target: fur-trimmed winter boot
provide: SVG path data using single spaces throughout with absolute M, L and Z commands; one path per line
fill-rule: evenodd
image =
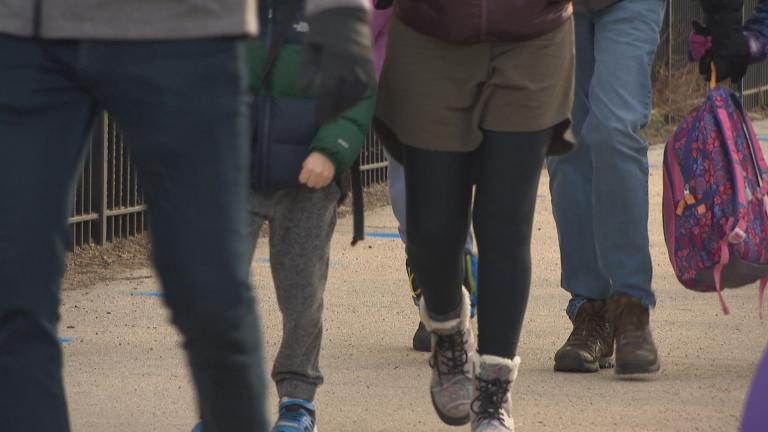
M 473 397 L 471 405 L 471 431 L 476 432 L 514 432 L 514 422 L 511 411 L 511 392 L 513 384 L 516 378 L 521 360 L 517 357 L 511 359 L 489 355 L 481 355 L 477 354 L 473 362 L 474 366 L 474 380 Z
M 431 334 L 431 354 L 429 362 L 432 372 L 430 387 L 431 398 L 435 409 L 440 419 L 448 425 L 457 426 L 467 424 L 470 420 L 470 406 L 473 383 L 470 357 L 475 350 L 475 342 L 469 319 L 470 304 L 468 295 L 462 289 L 463 297 L 459 318 L 441 322 L 431 319 L 428 313 L 424 298 L 421 299 L 419 308 L 422 322 Z

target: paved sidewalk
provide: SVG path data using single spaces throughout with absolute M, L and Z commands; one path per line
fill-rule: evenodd
M 533 246 L 533 286 L 520 351 L 524 363 L 514 391 L 514 411 L 518 432 L 736 431 L 747 387 L 760 354 L 768 339 L 768 323 L 757 320 L 757 287 L 728 291 L 725 295 L 733 315 L 723 317 L 716 296 L 688 292 L 676 282 L 668 260 L 661 230 L 661 146 L 651 149 L 651 244 L 659 304 L 651 319 L 661 356 L 663 371 L 652 379 L 618 380 L 610 371 L 588 375 L 554 374 L 552 357 L 571 329 L 563 310 L 569 296 L 559 288 L 559 255 L 546 178 L 542 179 Z M 368 239 L 351 249 L 351 219 L 341 220 L 333 241 L 330 276 L 326 299 L 324 347 L 321 363 L 327 378 L 318 395 L 319 429 L 325 432 L 424 431 L 469 430 L 442 425 L 432 410 L 428 395 L 427 356 L 408 349 L 418 319 L 406 285 L 403 249 L 395 235 L 397 226 L 387 207 L 367 214 Z M 61 335 L 65 340 L 65 375 L 74 432 L 187 432 L 196 420 L 196 412 L 178 335 L 170 325 L 160 298 L 155 296 L 159 285 L 148 270 L 127 273 L 122 280 L 63 293 Z M 281 325 L 267 263 L 266 241 L 257 250 L 253 272 L 270 362 L 278 345 Z M 268 402 L 275 412 L 276 400 Z

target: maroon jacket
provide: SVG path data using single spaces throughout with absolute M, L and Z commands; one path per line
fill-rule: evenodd
M 416 31 L 452 43 L 469 44 L 487 41 L 504 41 L 508 42 L 529 40 L 552 31 L 568 20 L 572 13 L 572 5 L 570 0 L 396 0 L 395 11 L 400 20 Z

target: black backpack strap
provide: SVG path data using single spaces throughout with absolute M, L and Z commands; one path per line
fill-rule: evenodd
M 351 168 L 351 186 L 353 201 L 352 205 L 353 209 L 353 238 L 351 243 L 352 247 L 365 238 L 364 227 L 364 209 L 363 194 L 361 174 L 360 163 L 358 157 Z

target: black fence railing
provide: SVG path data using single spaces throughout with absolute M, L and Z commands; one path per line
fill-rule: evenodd
M 69 220 L 72 247 L 87 244 L 103 244 L 114 239 L 134 236 L 143 233 L 148 227 L 141 190 L 131 157 L 116 123 L 105 112 L 98 120 L 88 147 L 83 169 L 75 192 L 72 215 Z
M 73 211 L 69 220 L 72 248 L 88 244 L 103 244 L 115 239 L 135 236 L 149 229 L 140 185 L 130 153 L 117 124 L 105 112 L 98 121 L 87 150 L 85 161 L 74 196 Z M 387 163 L 381 142 L 370 132 L 361 153 L 362 184 L 366 187 L 385 182 L 387 178 Z
M 388 173 L 388 161 L 384 153 L 384 147 L 377 135 L 371 130 L 368 135 L 360 155 L 361 180 L 364 187 L 368 187 L 386 182 Z

